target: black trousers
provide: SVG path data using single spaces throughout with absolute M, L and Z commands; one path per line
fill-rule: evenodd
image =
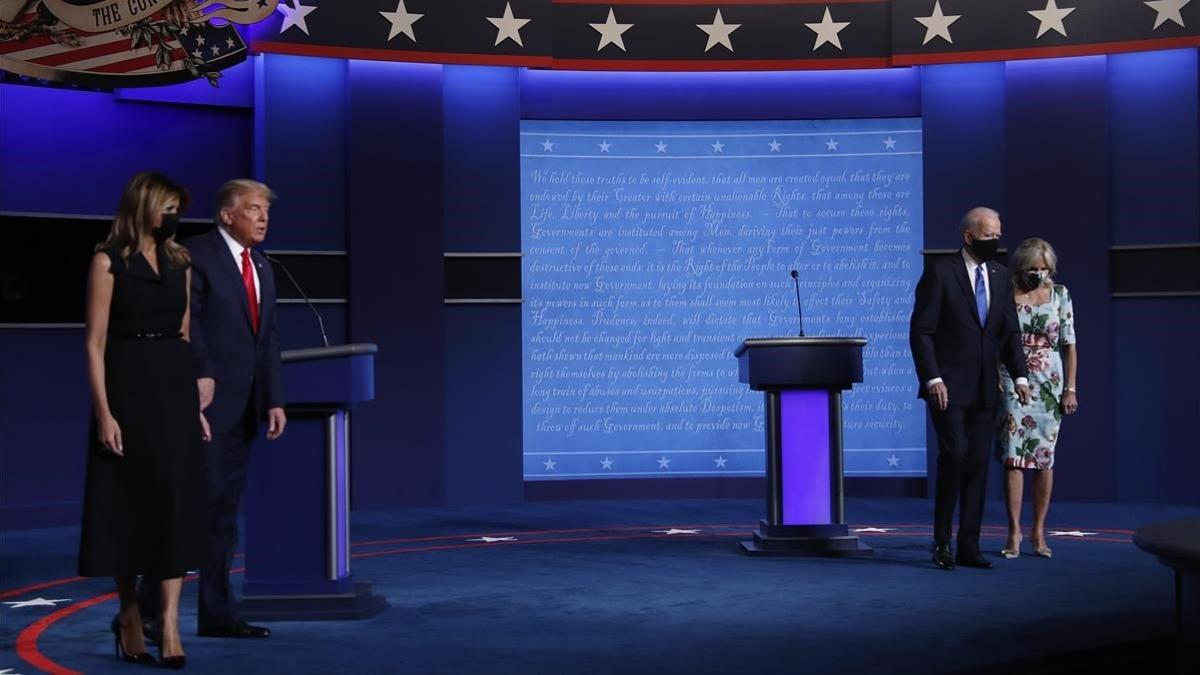
M 938 459 L 934 517 L 934 535 L 936 544 L 950 544 L 955 504 L 959 504 L 960 511 L 957 541 L 959 555 L 978 553 L 988 469 L 995 436 L 998 409 L 949 405 L 945 411 L 939 411 L 930 403 L 930 414 L 938 439 Z
M 230 585 L 229 576 L 238 542 L 238 527 L 237 518 L 240 500 L 244 491 L 249 458 L 257 426 L 253 414 L 248 411 L 246 419 L 228 434 L 214 434 L 212 441 L 205 445 L 205 490 L 208 529 L 204 557 L 199 573 L 198 624 L 199 628 L 227 626 L 239 620 L 237 600 Z M 157 580 L 144 578 L 139 589 L 139 605 L 143 618 L 152 619 L 160 615 L 161 589 Z

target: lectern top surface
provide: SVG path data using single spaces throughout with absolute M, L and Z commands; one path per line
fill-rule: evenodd
M 821 336 L 817 337 L 784 337 L 748 338 L 738 347 L 734 354 L 735 358 L 742 355 L 747 349 L 761 347 L 798 346 L 864 346 L 868 343 L 865 337 L 850 337 Z
M 378 353 L 378 346 L 372 343 L 355 343 L 349 344 L 296 349 L 283 351 L 281 355 L 281 361 L 288 362 L 343 357 Z

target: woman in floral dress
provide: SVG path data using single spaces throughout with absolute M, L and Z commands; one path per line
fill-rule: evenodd
M 1001 458 L 1006 468 L 1006 495 L 1009 532 L 1006 546 L 1001 552 L 1005 558 L 1017 558 L 1022 538 L 1020 521 L 1025 471 L 1033 472 L 1034 522 L 1031 535 L 1035 555 L 1048 558 L 1053 554 L 1045 540 L 1045 523 L 1053 482 L 1054 454 L 1062 416 L 1075 413 L 1078 406 L 1076 388 L 1077 355 L 1074 318 L 1071 299 L 1067 288 L 1052 281 L 1058 261 L 1054 249 L 1043 239 L 1032 238 L 1024 240 L 1013 254 L 1010 267 L 1013 272 L 1014 296 L 1022 332 L 1022 339 L 1029 372 L 1029 386 L 1033 396 L 1028 404 L 1022 405 L 1015 394 L 1013 382 L 1004 366 L 1000 366 L 1005 408 L 997 438 Z

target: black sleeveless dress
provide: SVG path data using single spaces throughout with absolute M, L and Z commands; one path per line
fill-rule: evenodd
M 114 277 L 105 360 L 106 390 L 110 408 L 121 429 L 125 457 L 116 457 L 98 441 L 95 414 L 91 424 L 78 569 L 81 576 L 127 576 L 142 574 L 157 578 L 175 578 L 199 566 L 205 541 L 203 481 L 204 460 L 195 372 L 189 345 L 179 334 L 188 296 L 186 269 L 173 266 L 161 246 L 157 250 L 158 275 L 139 252 L 124 261 L 117 252 L 108 252 Z

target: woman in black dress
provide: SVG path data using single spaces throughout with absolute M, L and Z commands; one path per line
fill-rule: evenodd
M 132 179 L 125 190 L 108 239 L 98 247 L 89 272 L 87 320 L 88 372 L 94 404 L 93 439 L 88 455 L 83 519 L 78 567 L 82 576 L 114 576 L 120 598 L 120 612 L 112 627 L 118 659 L 152 664 L 154 660 L 146 651 L 136 596 L 137 575 L 162 581 L 162 636 L 159 653 L 164 665 L 182 668 L 184 657 L 178 629 L 178 604 L 183 575 L 201 561 L 203 538 L 203 440 L 209 432 L 200 411 L 193 362 L 188 345 L 190 272 L 187 251 L 172 239 L 188 199 L 186 190 L 159 173 L 140 173 Z

